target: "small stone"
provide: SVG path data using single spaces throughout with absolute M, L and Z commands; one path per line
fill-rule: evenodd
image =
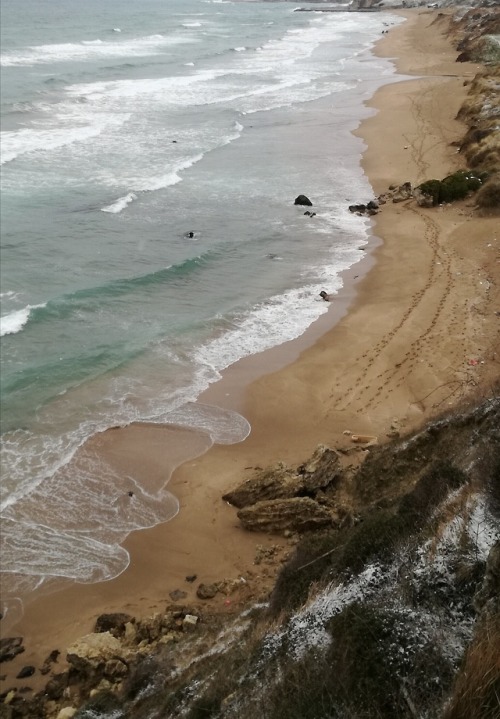
M 16 678 L 21 679 L 26 678 L 32 676 L 35 672 L 36 670 L 34 666 L 28 665 L 24 666 L 16 676 Z
M 131 622 L 127 622 L 125 625 L 124 632 L 124 638 L 127 642 L 131 642 L 135 640 L 137 633 L 137 629 L 135 624 Z
M 198 622 L 198 617 L 194 615 L 187 614 L 184 618 L 182 623 L 182 627 L 184 631 L 192 631 L 196 626 Z
M 195 574 L 190 575 L 186 576 L 186 581 L 190 583 L 194 582 L 197 578 L 197 575 Z
M 187 597 L 187 593 L 184 591 L 177 589 L 169 593 L 169 597 L 174 601 L 176 602 L 180 600 L 184 599 Z
M 14 699 L 16 695 L 16 690 L 13 689 L 9 691 L 6 696 L 3 703 L 7 705 L 11 703 Z

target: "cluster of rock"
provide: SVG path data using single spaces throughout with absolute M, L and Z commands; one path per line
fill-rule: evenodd
M 415 199 L 419 205 L 427 206 L 427 199 L 419 193 L 418 188 L 413 188 L 410 182 L 406 182 L 400 185 L 391 184 L 386 192 L 371 200 L 364 204 L 353 204 L 348 207 L 349 211 L 361 215 L 372 216 L 378 214 L 380 207 L 388 202 L 398 203 L 406 201 L 411 199 Z
M 30 698 L 25 698 L 23 691 L 13 688 L 1 696 L 0 717 L 7 719 L 53 717 L 57 719 L 69 719 L 76 714 L 77 709 L 86 699 L 104 691 L 119 692 L 122 684 L 139 660 L 162 648 L 179 643 L 187 633 L 192 634 L 202 620 L 200 608 L 169 605 L 164 612 L 159 612 L 140 621 L 125 613 L 104 614 L 98 617 L 93 632 L 77 640 L 67 651 L 67 670 L 53 672 L 43 691 Z M 12 658 L 12 654 L 22 646 L 22 638 L 4 640 L 2 647 L 3 655 Z M 49 672 L 58 660 L 59 651 L 55 650 L 49 656 L 40 670 L 42 674 Z M 231 592 L 232 586 L 228 581 L 219 584 L 216 591 Z
M 345 520 L 346 510 L 338 499 L 338 490 L 342 481 L 348 478 L 350 469 L 343 466 L 341 453 L 320 444 L 307 463 L 295 469 L 290 468 L 281 463 L 275 467 L 257 471 L 255 475 L 225 495 L 223 499 L 239 509 L 237 515 L 244 528 L 248 530 L 279 534 L 286 536 L 307 531 L 340 525 Z

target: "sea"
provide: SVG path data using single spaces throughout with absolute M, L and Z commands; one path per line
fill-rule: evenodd
M 166 487 L 171 470 L 187 457 L 174 456 L 162 487 L 142 487 L 135 476 L 124 476 L 89 451 L 74 465 L 88 439 L 109 428 L 139 422 L 168 424 L 201 437 L 195 454 L 214 444 L 241 442 L 252 429 L 245 418 L 233 410 L 197 402 L 199 395 L 236 361 L 300 337 L 329 308 L 318 292 L 338 293 L 343 272 L 361 260 L 370 236 L 369 220 L 349 213 L 348 204 L 369 200 L 374 195 L 360 165 L 363 143 L 351 133 L 371 111 L 364 105 L 378 86 L 395 78 L 392 64 L 370 52 L 383 31 L 403 20 L 388 13 L 357 13 L 337 4 L 327 13 L 325 2 L 300 13 L 296 2 L 189 0 L 2 0 L 1 75 L 1 361 L 2 497 L 1 563 L 4 610 L 19 613 L 22 599 L 57 580 L 86 583 L 107 580 L 123 572 L 130 558 L 121 544 L 131 531 L 153 526 L 174 516 L 179 506 Z M 116 499 L 132 486 L 134 511 Z M 312 208 L 293 204 L 299 193 L 311 198 Z

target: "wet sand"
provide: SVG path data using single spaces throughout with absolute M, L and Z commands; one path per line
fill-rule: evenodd
M 286 544 L 286 540 L 242 531 L 234 510 L 221 499 L 223 493 L 250 475 L 254 467 L 278 463 L 301 464 L 321 442 L 336 448 L 350 443 L 343 430 L 375 436 L 384 442 L 395 420 L 404 434 L 472 392 L 482 392 L 499 374 L 499 297 L 500 240 L 497 218 L 480 218 L 473 214 L 472 199 L 450 206 L 423 210 L 411 202 L 383 205 L 373 224 L 373 234 L 382 240 L 373 252 L 374 266 L 364 277 L 354 267 L 341 295 L 331 303 L 331 309 L 300 340 L 236 363 L 199 400 L 239 410 L 253 426 L 250 436 L 241 444 L 215 447 L 177 468 L 167 488 L 179 500 L 179 513 L 170 522 L 130 535 L 124 545 L 130 554 L 130 567 L 116 579 L 93 585 L 74 585 L 47 596 L 34 597 L 21 621 L 8 633 L 23 636 L 27 652 L 5 667 L 8 685 L 17 667 L 27 664 L 38 666 L 52 649 L 64 650 L 77 637 L 91 632 L 96 618 L 102 612 L 123 611 L 144 617 L 165 607 L 171 591 L 180 588 L 188 593 L 187 603 L 194 601 L 196 584 L 243 576 L 249 579 L 245 602 L 264 596 L 271 587 L 276 568 L 253 564 L 258 545 Z M 474 77 L 480 66 L 454 62 L 457 54 L 450 46 L 436 12 L 418 8 L 407 12 L 408 22 L 384 35 L 377 47 L 377 53 L 394 59 L 399 72 L 416 78 L 383 86 L 369 103 L 377 112 L 356 131 L 367 144 L 362 163 L 376 196 L 391 185 L 442 177 L 463 165 L 453 143 L 464 135 L 464 126 L 454 119 L 466 93 L 463 80 Z M 120 466 L 124 461 L 141 477 L 156 476 L 162 467 L 162 427 L 134 425 L 108 433 L 100 448 L 105 459 Z M 224 610 L 224 597 L 217 595 L 210 606 Z M 186 583 L 185 576 L 197 574 L 195 584 Z

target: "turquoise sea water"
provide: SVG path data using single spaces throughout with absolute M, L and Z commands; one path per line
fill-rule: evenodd
M 111 501 L 124 480 L 90 458 L 78 472 L 64 473 L 69 460 L 90 436 L 109 427 L 137 420 L 174 423 L 200 430 L 208 443 L 241 441 L 250 429 L 244 419 L 232 412 L 192 403 L 235 360 L 298 337 L 328 308 L 317 296 L 322 288 L 334 293 L 341 285 L 340 272 L 361 259 L 369 224 L 348 212 L 347 205 L 371 197 L 371 190 L 359 167 L 362 143 L 350 133 L 367 113 L 363 105 L 377 85 L 392 78 L 391 63 L 371 56 L 370 49 L 385 27 L 401 20 L 386 14 L 294 12 L 295 5 L 285 2 L 230 2 L 226 0 L 110 0 L 107 4 L 93 0 L 2 0 L 2 143 L 1 391 L 2 411 L 2 562 L 10 594 L 28 590 L 55 576 L 88 582 L 107 578 L 122 571 L 128 559 L 120 543 L 129 531 L 163 521 L 176 512 L 175 501 L 160 488 L 154 495 L 138 492 L 137 514 L 125 517 Z M 316 216 L 310 219 L 292 200 L 302 192 L 312 199 Z

